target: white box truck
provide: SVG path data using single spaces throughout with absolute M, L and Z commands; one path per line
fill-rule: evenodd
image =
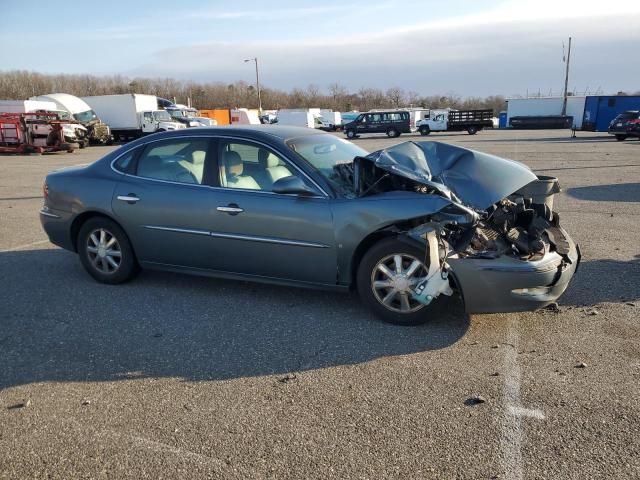
M 277 118 L 277 123 L 280 125 L 285 125 L 298 126 L 310 128 L 316 128 L 324 130 L 335 130 L 335 125 L 323 118 L 320 114 L 320 109 L 313 108 L 311 109 L 282 109 L 278 111 Z
M 81 123 L 87 130 L 88 139 L 91 143 L 98 144 L 110 144 L 113 139 L 109 128 L 96 114 L 89 105 L 78 97 L 64 93 L 50 93 L 52 94 L 41 95 L 32 97 L 28 100 L 47 101 L 55 103 L 57 112 L 67 112 L 73 120 Z
M 117 95 L 90 96 L 81 98 L 110 126 L 115 138 L 122 141 L 152 133 L 186 128 L 184 124 L 174 120 L 167 111 L 158 109 L 157 97 L 153 95 L 137 94 L 121 94 Z

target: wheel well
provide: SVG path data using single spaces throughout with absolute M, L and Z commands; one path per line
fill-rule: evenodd
M 350 288 L 355 288 L 357 279 L 357 272 L 361 261 L 365 254 L 374 244 L 383 239 L 395 236 L 395 232 L 391 230 L 380 230 L 370 234 L 362 240 L 355 250 L 351 262 L 351 279 Z
M 91 218 L 100 217 L 106 218 L 112 221 L 118 225 L 123 231 L 122 226 L 113 218 L 103 213 L 99 212 L 91 211 L 87 211 L 89 212 L 84 212 L 76 217 L 72 223 L 70 230 L 70 234 L 73 247 L 74 251 L 77 252 L 77 240 L 78 234 L 83 225 Z

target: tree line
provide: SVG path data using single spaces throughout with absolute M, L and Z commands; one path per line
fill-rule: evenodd
M 34 71 L 0 71 L 0 100 L 23 100 L 36 95 L 58 92 L 81 96 L 134 93 L 151 94 L 184 104 L 190 99 L 192 105 L 200 109 L 247 107 L 256 108 L 258 104 L 256 87 L 240 80 L 232 83 L 182 81 L 169 78 L 130 78 L 119 75 L 104 76 L 69 74 L 41 74 Z M 404 107 L 441 108 L 449 107 L 459 109 L 492 108 L 496 113 L 506 108 L 505 98 L 499 95 L 484 97 L 462 97 L 456 94 L 436 95 L 427 96 L 395 86 L 385 89 L 363 87 L 354 93 L 339 83 L 335 82 L 323 88 L 315 84 L 286 91 L 265 87 L 261 88 L 262 109 L 323 107 L 339 111 L 365 111 L 375 108 L 395 108 Z

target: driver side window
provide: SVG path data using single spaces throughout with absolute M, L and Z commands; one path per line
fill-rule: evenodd
M 278 154 L 264 146 L 242 141 L 220 142 L 218 158 L 219 162 L 219 180 L 221 186 L 227 188 L 255 190 L 271 192 L 275 182 L 282 178 L 293 176 L 299 176 L 297 170 Z

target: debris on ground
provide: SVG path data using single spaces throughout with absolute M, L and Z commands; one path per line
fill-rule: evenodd
M 559 313 L 561 313 L 561 310 L 557 302 L 553 302 L 543 308 L 543 310 L 558 314 Z
M 492 373 L 489 375 L 495 377 L 499 376 L 499 372 L 495 372 L 493 373 Z
M 87 399 L 86 399 L 81 402 L 81 405 L 86 406 L 90 405 L 91 403 L 91 401 Z
M 598 310 L 594 309 L 587 311 L 587 315 L 593 316 L 598 315 L 601 313 Z
M 469 398 L 463 403 L 468 406 L 472 406 L 481 404 L 486 403 L 486 399 L 480 395 L 476 395 Z
M 282 383 L 286 383 L 292 380 L 294 380 L 298 377 L 293 373 L 291 374 L 287 374 L 287 375 L 283 377 L 278 379 L 278 382 Z
M 626 305 L 634 307 L 636 306 L 636 303 L 632 302 L 626 302 Z
M 586 368 L 587 366 L 587 364 L 583 362 L 578 363 L 575 367 L 576 368 Z
M 31 405 L 31 401 L 32 400 L 28 399 L 24 401 L 7 407 L 9 410 L 26 408 L 30 406 Z

